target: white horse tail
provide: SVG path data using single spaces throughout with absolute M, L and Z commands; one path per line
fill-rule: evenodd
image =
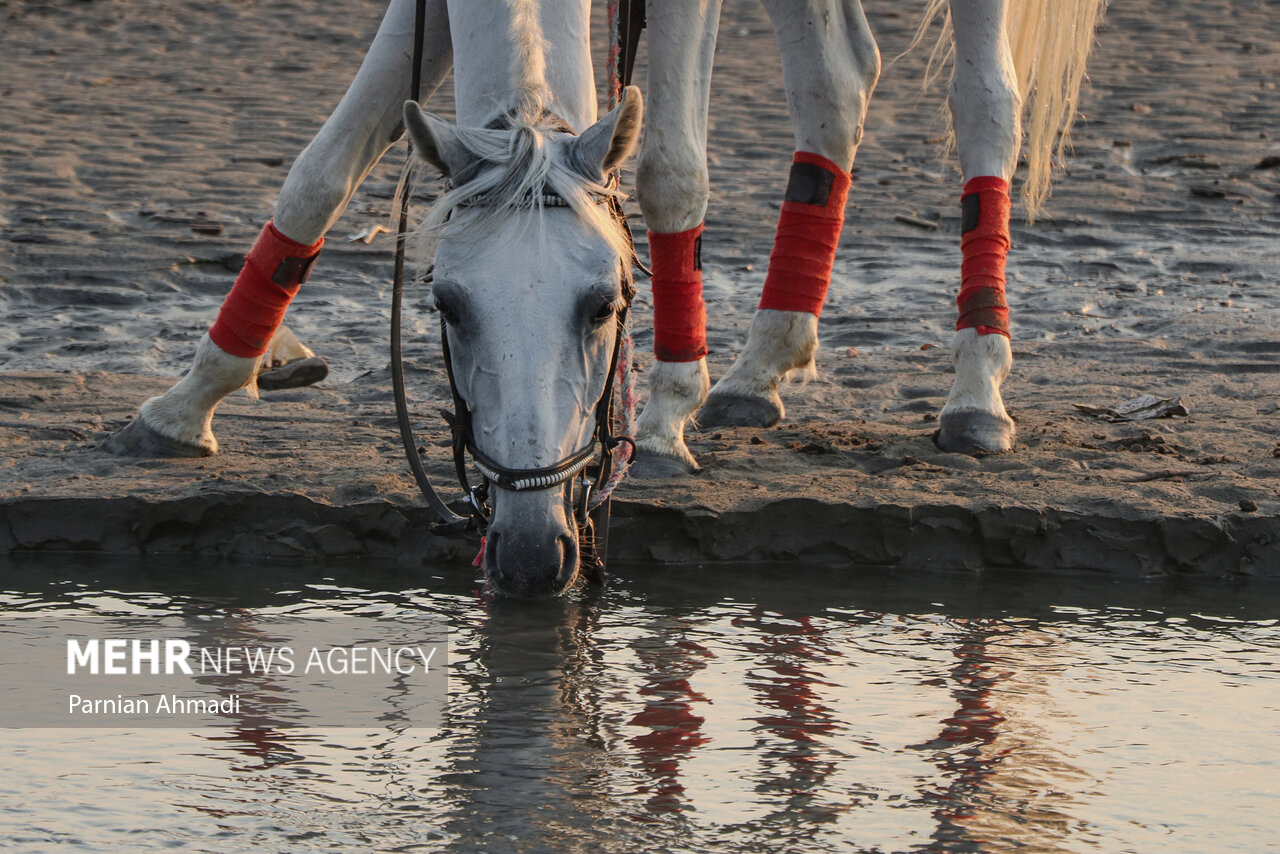
M 1040 210 L 1049 194 L 1052 169 L 1064 163 L 1070 132 L 1076 117 L 1076 105 L 1095 31 L 1103 16 L 1107 0 L 1007 0 L 1005 25 L 1022 103 L 1027 173 L 1021 193 L 1030 220 Z M 926 74 L 926 85 L 935 79 L 954 56 L 954 47 L 949 10 L 939 37 L 932 50 Z M 947 0 L 929 0 L 912 46 L 922 41 L 931 22 L 947 8 Z M 954 132 L 949 130 L 949 146 L 954 144 Z

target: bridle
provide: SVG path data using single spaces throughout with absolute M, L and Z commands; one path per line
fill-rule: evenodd
M 573 503 L 582 566 L 603 569 L 612 490 L 637 453 L 633 438 L 613 433 L 619 371 L 631 367 L 619 361 L 629 335 L 627 321 L 635 291 L 630 270 L 648 271 L 637 257 L 630 229 L 618 197 L 609 194 L 603 202 L 626 235 L 629 256 L 622 261 L 623 306 L 615 313 L 615 338 L 604 388 L 595 406 L 595 429 L 587 445 L 550 466 L 515 470 L 498 463 L 478 448 L 473 431 L 471 408 L 460 393 L 455 377 L 446 320 L 441 316 L 441 344 L 454 410 L 441 412 L 451 430 L 451 444 L 456 477 L 466 496 L 462 516 L 439 498 L 426 473 L 412 429 L 404 383 L 401 330 L 409 194 L 406 186 L 400 193 L 391 316 L 391 367 L 397 418 L 408 464 L 429 508 L 438 519 L 430 526 L 435 534 L 456 535 L 474 529 L 485 535 L 492 512 L 488 502 L 491 487 L 517 492 L 554 489 L 577 480 L 578 498 Z M 623 64 L 617 71 L 618 87 L 629 81 L 644 12 L 642 0 L 625 3 L 625 29 L 618 30 L 616 3 L 611 0 L 610 11 L 615 30 L 615 43 L 621 45 Z M 425 20 L 425 0 L 418 0 L 415 24 L 415 47 L 411 83 L 413 100 L 418 100 Z M 569 207 L 568 202 L 553 193 L 545 193 L 536 201 L 542 207 Z M 482 478 L 472 486 L 467 470 L 468 454 Z M 629 446 L 620 468 L 615 467 L 615 452 L 621 445 Z M 473 206 L 485 204 L 482 196 L 468 201 Z M 611 74 L 616 54 L 610 53 Z
M 466 497 L 465 515 L 460 515 L 442 502 L 426 476 L 410 424 L 403 377 L 401 326 L 404 258 L 402 245 L 397 247 L 397 272 L 393 288 L 391 359 L 397 416 L 408 460 L 420 489 L 437 518 L 431 529 L 438 534 L 459 534 L 470 529 L 485 534 L 492 511 L 488 503 L 491 487 L 516 492 L 554 489 L 578 478 L 574 514 L 582 565 L 602 569 L 615 464 L 615 452 L 622 444 L 629 447 L 626 464 L 635 458 L 635 443 L 631 437 L 614 433 L 616 387 L 623 345 L 628 335 L 627 320 L 635 290 L 627 270 L 623 276 L 623 305 L 614 313 L 615 333 L 604 388 L 594 407 L 595 428 L 587 445 L 548 467 L 512 468 L 498 463 L 478 446 L 472 426 L 472 410 L 457 386 L 447 323 L 442 315 L 440 324 L 441 346 L 453 404 L 453 411 L 441 410 L 452 434 L 451 444 L 456 478 Z M 468 455 L 482 479 L 472 486 L 468 472 Z M 628 244 L 635 253 L 627 231 Z M 430 283 L 430 270 L 424 281 Z
M 519 469 L 503 466 L 483 452 L 477 445 L 472 427 L 471 409 L 459 391 L 454 373 L 447 323 L 441 317 L 441 334 L 442 348 L 454 409 L 442 413 L 451 428 L 454 462 L 458 481 L 469 497 L 471 526 L 484 531 L 489 514 L 486 502 L 490 486 L 517 492 L 555 488 L 585 471 L 575 512 L 580 531 L 590 524 L 589 512 L 596 507 L 590 501 L 591 494 L 600 490 L 612 475 L 615 449 L 624 444 L 631 448 L 630 458 L 634 458 L 635 444 L 631 437 L 613 433 L 615 395 L 614 390 L 619 371 L 619 359 L 628 330 L 627 319 L 635 291 L 629 275 L 623 275 L 623 306 L 614 314 L 615 336 L 603 391 L 594 408 L 596 425 L 592 437 L 584 447 L 549 466 Z M 467 476 L 466 459 L 468 453 L 483 479 L 478 486 L 472 487 Z M 599 466 L 590 467 L 598 446 L 600 455 Z

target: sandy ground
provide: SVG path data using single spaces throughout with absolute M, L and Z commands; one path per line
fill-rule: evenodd
M 1023 441 L 1014 454 L 976 459 L 937 452 L 929 437 L 951 381 L 948 351 L 958 273 L 959 177 L 938 151 L 940 93 L 920 98 L 921 52 L 897 60 L 913 29 L 914 5 L 866 0 L 887 65 L 869 114 L 837 267 L 821 326 L 820 379 L 784 392 L 790 418 L 779 428 L 705 431 L 690 438 L 704 473 L 663 483 L 626 482 L 617 497 L 611 547 L 615 559 L 693 560 L 785 559 L 966 568 L 1089 569 L 1125 573 L 1280 574 L 1280 337 L 1280 92 L 1280 20 L 1265 2 L 1116 3 L 1098 40 L 1070 167 L 1036 225 L 1015 224 L 1010 289 L 1016 363 L 1005 394 Z M 287 322 L 334 366 L 331 379 L 313 389 L 228 399 L 214 424 L 225 452 L 199 461 L 116 460 L 95 444 L 182 372 L 270 208 L 290 162 L 339 98 L 378 22 L 380 2 L 348 2 L 341 17 L 312 0 L 179 4 L 172 0 L 0 2 L 0 311 L 0 550 L 55 548 L 249 555 L 377 554 L 409 559 L 470 556 L 473 544 L 430 536 L 400 455 L 385 369 L 391 239 L 352 243 L 347 237 L 386 221 L 404 149 L 394 149 L 353 200 Z M 741 344 L 762 282 L 792 145 L 772 32 L 756 3 L 726 0 L 712 100 L 712 200 L 704 246 L 713 377 L 722 373 Z M 413 378 L 426 441 L 443 442 L 443 425 L 430 418 L 444 392 L 426 295 L 414 294 Z M 1113 404 L 1144 393 L 1184 398 L 1191 417 L 1115 425 L 1077 414 L 1072 403 Z M 641 287 L 637 350 L 648 352 L 650 303 Z M 898 214 L 938 221 L 935 231 L 897 221 Z M 431 107 L 450 112 L 447 83 Z M 448 486 L 442 448 L 433 463 Z

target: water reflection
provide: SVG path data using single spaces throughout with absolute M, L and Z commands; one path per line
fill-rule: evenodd
M 1256 779 L 1220 780 L 1202 809 L 1274 810 L 1280 738 L 1267 719 L 1224 712 L 1245 695 L 1258 710 L 1280 711 L 1280 676 L 1274 664 L 1280 591 L 1081 583 L 1007 584 L 994 577 L 863 575 L 776 576 L 761 570 L 684 575 L 649 569 L 554 603 L 492 602 L 477 595 L 470 575 L 443 575 L 424 590 L 420 571 L 394 567 L 326 568 L 322 584 L 314 568 L 270 567 L 205 575 L 142 567 L 2 564 L 0 605 L 29 613 L 225 614 L 237 638 L 262 637 L 264 615 L 287 611 L 437 615 L 450 625 L 450 699 L 438 731 L 375 723 L 366 730 L 281 730 L 248 715 L 228 729 L 199 731 L 0 731 L 11 775 L 0 782 L 0 843 L 17 849 L 60 832 L 102 849 L 200 846 L 215 838 L 217 850 L 402 849 L 452 851 L 977 851 L 1184 850 L 1261 850 L 1279 828 L 1274 817 L 1210 832 L 1185 825 L 1187 782 L 1166 772 L 1191 743 L 1247 744 Z M 1211 773 L 1212 756 L 1195 756 L 1197 770 Z M 93 773 L 71 777 L 66 770 L 89 765 Z M 281 686 L 262 682 L 254 690 L 279 693 Z M 1156 718 L 1166 708 L 1196 711 Z
M 650 813 L 679 812 L 685 807 L 685 787 L 681 781 L 681 765 L 696 749 L 710 741 L 701 731 L 705 718 L 695 713 L 695 704 L 707 705 L 709 699 L 691 687 L 691 679 L 707 666 L 712 653 L 689 635 L 689 617 L 664 617 L 652 622 L 649 635 L 631 642 L 644 681 L 638 691 L 644 707 L 629 720 L 629 726 L 647 730 L 628 739 L 647 778 L 634 789 L 637 794 L 648 795 L 645 804 Z
M 825 704 L 821 690 L 834 684 L 829 680 L 841 665 L 842 654 L 836 649 L 835 636 L 809 615 L 784 615 L 756 606 L 748 616 L 735 619 L 734 626 L 748 631 L 742 647 L 756 663 L 747 680 L 763 713 L 756 715 L 759 769 L 754 775 L 756 792 L 771 801 L 772 811 L 761 822 L 797 828 L 806 833 L 813 824 L 830 824 L 856 804 L 828 787 L 828 781 L 847 754 L 838 749 L 836 737 L 848 727 L 840 722 L 840 712 Z
M 1077 849 L 1067 843 L 1080 841 L 1072 814 L 1090 778 L 1072 762 L 1071 743 L 1039 722 L 1071 717 L 1052 698 L 1049 685 L 1061 679 L 1070 642 L 1048 631 L 995 620 L 960 620 L 961 632 L 953 651 L 956 662 L 943 682 L 950 691 L 957 708 L 945 720 L 937 738 L 919 748 L 934 752 L 936 763 L 947 783 L 925 796 L 936 803 L 933 813 L 938 824 L 930 851 L 1024 851 L 1027 840 L 1034 840 L 1036 850 L 1053 853 Z

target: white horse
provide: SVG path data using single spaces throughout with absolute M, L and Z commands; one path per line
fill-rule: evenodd
M 638 90 L 629 88 L 620 106 L 599 121 L 589 46 L 589 0 L 429 0 L 421 71 L 423 99 L 454 69 L 458 126 L 403 103 L 412 70 L 415 0 L 392 0 L 369 53 L 345 97 L 290 170 L 274 212 L 186 376 L 162 396 L 145 401 L 136 420 L 108 440 L 108 449 L 125 454 L 205 455 L 218 450 L 211 428 L 214 409 L 227 393 L 251 385 L 287 305 L 356 188 L 406 125 L 423 159 L 449 180 L 452 188 L 429 214 L 425 232 L 434 244 L 434 294 L 448 332 L 458 389 L 473 411 L 475 443 L 488 459 L 510 469 L 540 469 L 574 456 L 592 437 L 595 405 L 603 390 L 625 285 L 626 237 L 601 203 L 614 192 L 606 178 L 638 145 L 642 107 Z M 696 412 L 702 424 L 772 424 L 785 415 L 777 385 L 790 370 L 813 370 L 819 314 L 829 279 L 866 108 L 880 70 L 880 57 L 859 0 L 763 0 L 778 37 L 796 152 L 764 293 L 741 356 L 713 389 L 707 371 L 699 246 L 709 195 L 706 149 L 708 91 L 721 0 L 650 0 L 648 12 L 648 117 L 637 169 L 637 192 L 650 237 L 655 313 L 655 361 L 636 439 L 652 472 L 696 469 L 683 432 Z M 1031 209 L 1043 196 L 1054 137 L 1068 122 L 1102 0 L 1009 0 L 932 0 L 925 19 L 947 10 L 941 53 L 954 45 L 955 69 L 950 91 L 952 127 L 965 182 L 961 319 L 954 343 L 956 379 L 940 418 L 940 445 L 964 452 L 1008 452 L 1016 438 L 999 391 L 1011 365 L 1002 271 L 1008 245 L 1009 183 L 1019 155 L 1024 93 L 1030 93 Z M 578 573 L 578 542 L 566 486 L 547 489 L 496 489 L 485 555 L 490 581 L 502 592 L 527 595 L 560 593 Z

